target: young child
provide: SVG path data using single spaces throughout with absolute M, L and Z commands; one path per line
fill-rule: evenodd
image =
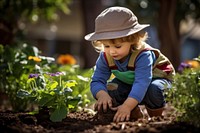
M 91 84 L 91 91 L 94 97 L 97 101 L 94 108 L 98 111 L 103 110 L 105 113 L 108 109 L 116 111 L 113 120 L 114 122 L 127 121 L 133 118 L 141 118 L 143 115 L 138 105 L 140 104 L 145 106 L 150 117 L 155 116 L 161 116 L 165 105 L 164 88 L 171 88 L 171 82 L 175 71 L 169 60 L 157 49 L 153 48 L 144 41 L 148 38 L 147 33 L 142 30 L 150 25 L 146 24 L 139 24 L 137 18 L 132 11 L 124 7 L 111 7 L 106 9 L 98 15 L 95 21 L 95 32 L 89 34 L 85 36 L 85 39 L 92 42 L 94 48 L 100 52 L 99 56 L 96 62 L 96 65 Z M 115 78 L 110 81 L 111 74 L 115 74 Z

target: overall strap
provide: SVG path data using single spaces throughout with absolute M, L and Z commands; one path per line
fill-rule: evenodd
M 108 65 L 110 69 L 117 69 L 117 66 L 116 66 L 113 58 L 108 54 L 104 52 L 104 56 Z
M 136 59 L 142 52 L 147 51 L 152 49 L 149 48 L 145 48 L 141 50 L 136 50 L 138 51 L 135 50 L 133 51 L 129 60 L 128 65 L 128 69 L 130 70 L 134 70 L 135 68 L 135 63 Z

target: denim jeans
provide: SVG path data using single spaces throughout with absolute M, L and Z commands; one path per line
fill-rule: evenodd
M 138 104 L 143 105 L 144 105 L 152 109 L 155 109 L 163 107 L 166 103 L 165 98 L 164 91 L 167 87 L 167 89 L 171 88 L 171 82 L 165 79 L 159 78 L 154 78 L 156 79 L 152 79 L 152 80 L 143 99 L 141 103 Z M 127 98 L 131 90 L 132 86 L 132 85 L 124 83 L 116 78 L 107 84 L 109 85 L 109 84 L 113 85 L 113 84 L 118 88 L 115 90 L 108 90 L 109 95 L 115 100 L 115 106 L 121 105 Z

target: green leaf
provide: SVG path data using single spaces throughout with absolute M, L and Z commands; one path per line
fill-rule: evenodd
M 44 106 L 48 103 L 52 101 L 54 98 L 51 94 L 43 93 L 40 95 L 42 96 L 38 103 L 40 106 Z
M 78 83 L 74 80 L 70 80 L 68 81 L 64 84 L 64 88 L 69 87 L 69 88 L 76 85 Z
M 68 111 L 66 105 L 60 105 L 62 106 L 58 106 L 58 108 L 56 108 L 54 112 L 51 114 L 50 119 L 51 121 L 56 122 L 61 122 L 63 118 L 64 119 L 67 115 Z
M 56 81 L 54 81 L 49 84 L 51 90 L 57 87 L 58 86 L 58 82 Z
M 27 81 L 28 85 L 29 84 L 36 79 L 32 78 L 29 78 Z
M 21 89 L 17 92 L 17 97 L 23 98 L 27 97 L 31 97 L 31 93 L 25 90 Z
M 81 99 L 81 97 L 78 97 L 74 98 L 69 98 L 67 99 L 68 103 L 68 106 L 75 106 L 76 107 L 80 101 Z

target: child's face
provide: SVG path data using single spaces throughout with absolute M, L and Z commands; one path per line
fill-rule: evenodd
M 111 41 L 106 41 L 103 43 L 104 49 L 104 51 L 110 55 L 114 60 L 118 60 L 122 62 L 123 62 L 130 52 L 131 44 L 130 42 L 126 42 L 114 43 Z

